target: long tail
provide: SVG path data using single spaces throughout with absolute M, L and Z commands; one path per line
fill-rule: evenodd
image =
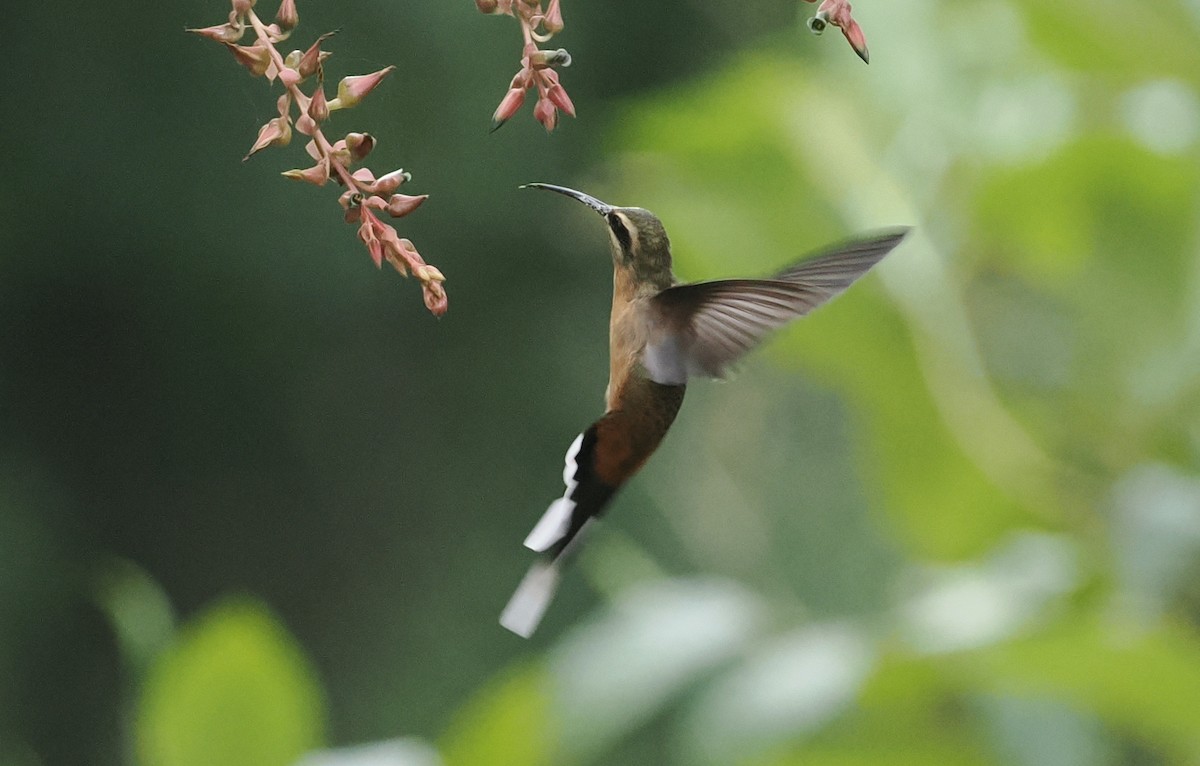
M 499 621 L 503 627 L 524 638 L 528 638 L 534 633 L 557 591 L 564 566 L 586 535 L 584 534 L 592 520 L 588 518 L 567 545 L 557 552 L 543 554 L 530 568 L 501 613 Z
M 527 639 L 536 629 L 556 592 L 564 566 L 582 542 L 584 531 L 603 510 L 618 489 L 599 478 L 595 471 L 598 422 L 578 436 L 567 451 L 563 476 L 566 489 L 563 496 L 553 502 L 525 539 L 525 546 L 542 555 L 531 567 L 500 615 L 500 625 Z

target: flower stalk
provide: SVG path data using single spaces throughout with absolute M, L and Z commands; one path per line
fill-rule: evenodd
M 564 27 L 560 0 L 550 0 L 544 9 L 542 0 L 476 0 L 477 9 L 486 14 L 511 16 L 517 19 L 520 25 L 524 42 L 520 68 L 492 117 L 492 131 L 497 130 L 516 114 L 524 104 L 528 90 L 537 90 L 537 99 L 534 109 L 534 116 L 549 133 L 557 127 L 559 111 L 572 117 L 576 115 L 574 104 L 562 85 L 556 68 L 571 66 L 571 55 L 564 49 L 540 49 L 539 44 L 547 42 Z
M 324 62 L 331 54 L 321 46 L 333 33 L 322 34 L 307 50 L 281 54 L 277 45 L 286 40 L 300 21 L 294 0 L 282 0 L 273 23 L 267 24 L 254 11 L 255 0 L 233 0 L 228 23 L 187 31 L 224 44 L 244 69 L 273 83 L 278 79 L 285 92 L 277 100 L 277 115 L 262 126 L 244 161 L 266 148 L 288 145 L 295 131 L 310 138 L 305 148 L 314 165 L 282 173 L 287 178 L 323 187 L 331 179 L 347 189 L 339 198 L 346 222 L 359 224 L 358 235 L 378 268 L 386 261 L 403 276 L 412 276 L 421 281 L 426 308 L 439 317 L 449 308 L 442 273 L 426 263 L 411 241 L 402 237 L 373 210 L 397 219 L 414 212 L 428 196 L 396 194 L 396 189 L 412 176 L 401 169 L 376 178 L 369 168 L 350 169 L 367 157 L 377 142 L 367 133 L 352 132 L 337 140 L 330 140 L 323 127 L 333 112 L 358 106 L 396 68 L 391 66 L 369 74 L 342 78 L 335 97 L 328 100 L 324 91 Z M 255 37 L 252 45 L 239 44 L 249 32 Z M 315 79 L 310 93 L 302 86 Z

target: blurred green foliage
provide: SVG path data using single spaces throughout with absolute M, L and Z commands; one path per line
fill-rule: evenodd
M 432 321 L 412 284 L 373 270 L 329 193 L 278 179 L 301 155 L 297 145 L 238 163 L 274 101 L 217 47 L 178 32 L 223 18 L 223 8 L 194 0 L 166 6 L 23 5 L 15 13 L 6 137 L 14 150 L 3 198 L 0 372 L 0 766 L 56 764 L 386 766 L 603 763 L 773 766 L 1189 764 L 1200 761 L 1200 56 L 1195 2 L 862 1 L 855 5 L 875 62 L 865 68 L 835 34 L 813 39 L 802 26 L 812 6 L 787 0 L 565 3 L 564 44 L 577 61 L 562 77 L 581 113 L 548 138 L 526 113 L 492 136 L 487 121 L 518 62 L 516 25 L 479 15 L 471 3 L 301 4 L 297 46 L 334 27 L 330 79 L 397 63 L 397 73 L 359 109 L 335 115 L 335 130 L 370 130 L 380 141 L 372 166 L 404 165 L 431 200 L 398 228 L 449 276 L 450 315 Z M 515 187 L 526 181 L 562 182 L 664 219 L 682 279 L 762 274 L 841 237 L 898 223 L 916 226 L 912 238 L 843 298 L 775 338 L 728 384 L 695 384 L 665 447 L 622 494 L 533 641 L 504 634 L 495 617 L 529 561 L 519 541 L 559 486 L 563 449 L 602 407 L 610 278 L 604 232 L 584 210 Z

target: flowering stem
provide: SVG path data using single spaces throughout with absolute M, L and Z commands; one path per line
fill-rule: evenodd
M 349 171 L 333 154 L 331 145 L 318 125 L 312 134 L 312 138 L 321 155 L 321 159 L 328 160 L 332 171 L 336 173 L 347 188 L 358 188 Z M 286 67 L 283 58 L 272 42 L 264 24 L 254 11 L 250 9 L 248 18 L 260 44 L 264 46 L 277 70 L 281 73 Z M 306 105 L 310 98 L 301 90 L 298 83 L 285 84 L 286 89 L 298 105 Z
M 526 92 L 535 88 L 538 96 L 534 111 L 535 118 L 550 132 L 557 126 L 559 111 L 574 117 L 575 108 L 554 68 L 569 66 L 572 59 L 566 49 L 542 50 L 537 46 L 548 41 L 563 28 L 560 0 L 549 0 L 548 9 L 542 9 L 542 0 L 476 0 L 477 5 L 483 13 L 514 16 L 520 24 L 523 40 L 521 67 L 492 116 L 492 132 L 506 123 L 523 106 Z
M 336 98 L 326 99 L 322 61 L 330 54 L 320 46 L 332 33 L 322 35 L 305 51 L 294 50 L 285 57 L 275 46 L 288 37 L 299 21 L 294 0 L 282 0 L 274 23 L 266 24 L 253 9 L 254 0 L 231 0 L 232 10 L 227 23 L 188 31 L 223 44 L 252 75 L 265 77 L 272 83 L 278 78 L 285 92 L 276 99 L 278 115 L 264 124 L 245 159 L 268 147 L 288 145 L 295 130 L 311 139 L 304 149 L 317 164 L 284 172 L 283 177 L 322 186 L 332 178 L 346 189 L 339 197 L 345 223 L 358 224 L 358 236 L 378 268 L 386 260 L 403 276 L 413 276 L 420 280 L 426 306 L 437 317 L 445 313 L 448 305 L 441 271 L 425 262 L 411 241 L 400 237 L 394 228 L 376 215 L 382 211 L 392 218 L 402 218 L 417 209 L 429 196 L 397 193 L 397 188 L 412 177 L 400 168 L 378 177 L 367 167 L 350 168 L 370 154 L 377 141 L 369 133 L 351 132 L 333 142 L 327 137 L 321 127 L 333 111 L 355 107 L 395 69 L 393 65 L 369 74 L 345 77 L 338 83 Z M 301 89 L 302 82 L 316 74 L 317 84 L 310 96 Z M 240 40 L 252 29 L 256 41 L 251 46 L 239 45 Z M 293 119 L 293 106 L 299 114 Z

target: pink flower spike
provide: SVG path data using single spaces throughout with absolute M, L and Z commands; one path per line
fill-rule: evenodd
M 377 87 L 384 78 L 394 70 L 396 66 L 390 66 L 366 75 L 345 77 L 338 85 L 338 96 L 328 104 L 331 110 L 354 107 L 373 90 Z
M 224 44 L 238 62 L 255 76 L 263 76 L 273 84 L 277 78 L 283 87 L 275 102 L 277 113 L 262 126 L 243 162 L 267 147 L 287 145 L 295 132 L 304 136 L 305 150 L 313 163 L 283 172 L 284 177 L 318 186 L 337 184 L 344 222 L 355 227 L 357 236 L 378 270 L 386 260 L 403 277 L 414 275 L 421 281 L 425 305 L 438 316 L 448 309 L 441 271 L 426 264 L 413 245 L 385 221 L 384 214 L 398 218 L 413 212 L 428 196 L 395 193 L 412 176 L 400 168 L 377 178 L 369 168 L 358 167 L 375 145 L 376 139 L 365 133 L 349 133 L 336 141 L 322 129 L 332 110 L 357 106 L 395 67 L 390 66 L 370 74 L 345 78 L 339 83 L 336 99 L 327 99 L 323 63 L 330 54 L 320 47 L 333 33 L 322 35 L 306 50 L 291 50 L 285 57 L 277 46 L 292 33 L 298 22 L 297 0 L 280 0 L 275 22 L 266 25 L 254 10 L 255 0 L 232 0 L 228 23 L 186 31 Z M 543 0 L 519 0 L 522 23 L 530 27 L 541 23 Z M 549 76 L 535 80 L 535 70 L 523 67 L 518 76 L 523 90 L 536 84 L 543 95 L 554 82 L 552 69 L 545 69 Z M 515 0 L 490 0 L 495 12 L 513 14 Z M 251 25 L 255 32 L 249 45 L 240 44 Z M 480 0 L 482 9 L 488 9 L 488 0 Z

